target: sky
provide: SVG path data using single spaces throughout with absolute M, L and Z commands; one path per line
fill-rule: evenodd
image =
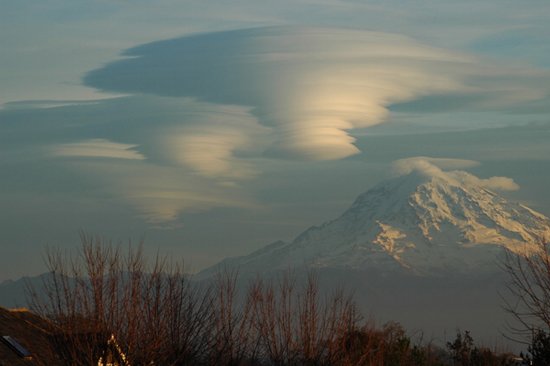
M 302 0 L 267 2 L 247 0 L 224 1 L 142 0 L 20 0 L 0 3 L 0 281 L 44 272 L 43 255 L 46 245 L 71 250 L 79 246 L 79 230 L 117 242 L 144 242 L 145 251 L 183 259 L 188 271 L 195 272 L 229 256 L 244 255 L 276 240 L 288 240 L 309 227 L 337 217 L 364 191 L 395 174 L 395 166 L 405 159 L 439 161 L 460 166 L 510 199 L 519 201 L 550 217 L 550 3 L 545 0 L 410 1 Z

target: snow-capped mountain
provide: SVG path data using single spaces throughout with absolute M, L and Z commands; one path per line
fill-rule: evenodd
M 289 243 L 276 242 L 246 256 L 227 259 L 199 274 L 199 278 L 208 276 L 221 269 L 238 268 L 240 273 L 251 274 L 295 268 L 370 270 L 380 273 L 399 272 L 420 275 L 433 275 L 449 273 L 468 273 L 494 269 L 499 254 L 504 248 L 513 252 L 534 250 L 533 243 L 550 237 L 550 219 L 519 203 L 510 202 L 489 188 L 506 183 L 516 185 L 510 179 L 499 177 L 480 179 L 464 171 L 444 171 L 429 162 L 414 167 L 406 174 L 381 183 L 358 197 L 349 209 L 335 220 L 308 229 Z

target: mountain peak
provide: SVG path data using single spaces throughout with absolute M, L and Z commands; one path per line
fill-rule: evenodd
M 550 236 L 550 219 L 518 203 L 510 202 L 498 194 L 495 190 L 517 189 L 517 185 L 510 178 L 498 177 L 483 179 L 461 170 L 444 171 L 430 162 L 414 161 L 413 168 L 402 170 L 403 174 L 381 183 L 359 196 L 348 210 L 337 219 L 305 231 L 288 244 L 280 242 L 243 257 L 228 259 L 204 273 L 211 272 L 220 266 L 229 267 L 238 266 L 241 272 L 263 273 L 266 269 L 280 270 L 295 267 L 353 269 L 351 270 L 400 271 L 421 275 L 430 275 L 448 272 L 461 272 L 484 271 L 495 267 L 498 255 L 505 249 L 514 252 L 533 250 L 533 244 Z

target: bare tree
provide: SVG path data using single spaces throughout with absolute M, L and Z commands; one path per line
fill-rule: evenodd
M 298 287 L 292 276 L 288 272 L 276 281 L 266 282 L 259 278 L 251 284 L 248 292 L 249 308 L 254 314 L 254 324 L 258 333 L 262 358 L 274 365 L 338 365 L 343 354 L 340 342 L 346 334 L 358 328 L 359 317 L 351 296 L 345 296 L 344 291 L 338 291 L 322 299 L 319 293 L 318 280 L 313 274 L 309 275 L 303 287 Z
M 509 326 L 512 336 L 526 336 L 530 338 L 535 330 L 542 330 L 546 332 L 550 331 L 550 243 L 546 240 L 541 240 L 532 247 L 526 248 L 523 252 L 515 253 L 507 251 L 502 266 L 509 279 L 507 286 L 508 294 L 504 295 L 505 310 L 509 312 L 517 322 Z
M 114 335 L 133 365 L 148 364 L 152 361 L 162 365 L 181 364 L 186 360 L 201 358 L 208 351 L 205 345 L 209 336 L 212 298 L 207 290 L 202 291 L 198 286 L 192 286 L 183 271 L 183 267 L 158 256 L 150 264 L 145 257 L 141 245 L 135 250 L 130 244 L 124 256 L 120 247 L 98 237 L 81 234 L 81 249 L 79 255 L 71 255 L 58 249 L 48 249 L 45 258 L 50 274 L 44 279 L 43 290 L 30 289 L 31 307 L 35 312 L 50 320 L 56 326 L 52 336 L 55 352 L 60 353 L 68 365 L 95 365 L 110 335 Z
M 259 355 L 259 336 L 254 325 L 255 319 L 252 309 L 255 305 L 255 299 L 248 294 L 243 299 L 238 292 L 238 272 L 226 270 L 217 274 L 213 284 L 214 293 L 212 310 L 213 325 L 211 331 L 208 365 L 242 365 L 251 360 L 255 360 Z

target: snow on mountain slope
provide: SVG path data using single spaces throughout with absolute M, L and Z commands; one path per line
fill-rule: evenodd
M 358 197 L 349 209 L 338 218 L 322 225 L 309 228 L 290 243 L 276 242 L 246 256 L 228 259 L 200 273 L 198 277 L 206 277 L 223 268 L 238 268 L 241 273 L 261 273 L 292 268 L 330 268 L 360 270 L 373 270 L 380 273 L 401 272 L 423 275 L 434 275 L 452 272 L 457 273 L 471 273 L 494 269 L 497 257 L 505 248 L 513 252 L 535 250 L 532 244 L 550 236 L 550 219 L 518 203 L 509 202 L 489 188 L 510 189 L 518 188 L 509 178 L 498 177 L 480 179 L 464 171 L 444 171 L 428 160 L 418 159 L 409 161 L 399 161 L 397 165 L 412 162 L 404 175 L 381 183 Z

